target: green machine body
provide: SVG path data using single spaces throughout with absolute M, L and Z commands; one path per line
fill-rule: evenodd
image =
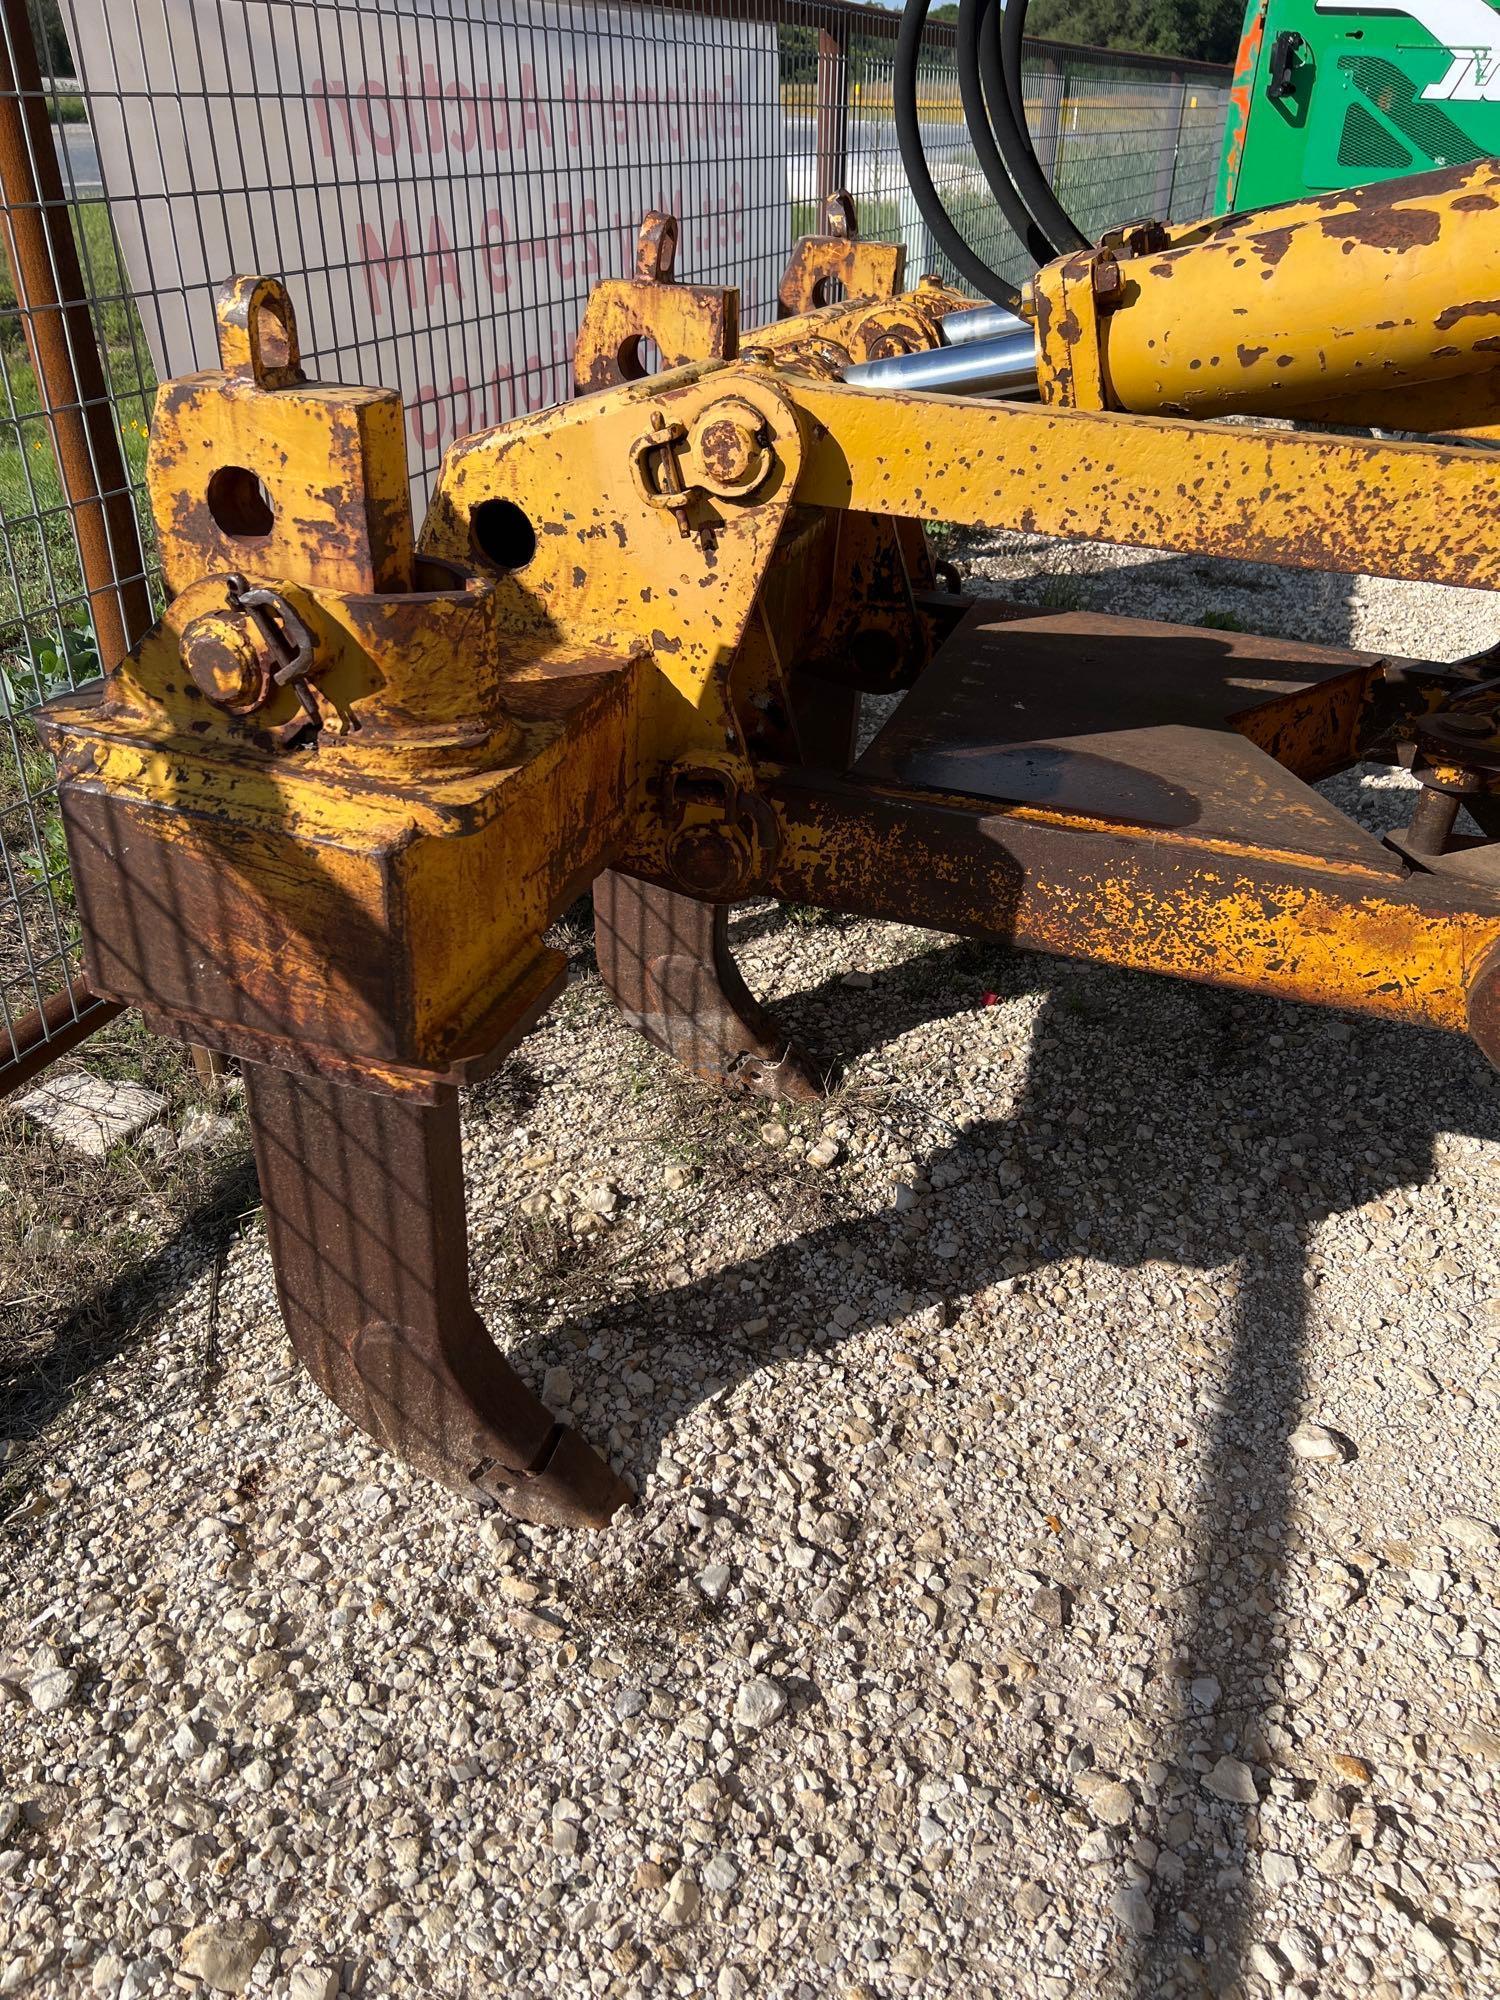
M 1407 0 L 1377 7 L 1368 0 L 1250 0 L 1235 68 L 1217 191 L 1216 211 L 1226 213 L 1500 154 L 1500 0 Z

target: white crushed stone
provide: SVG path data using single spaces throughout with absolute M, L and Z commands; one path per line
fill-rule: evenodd
M 95 1381 L 0 1537 L 0 1991 L 153 2000 L 197 1991 L 186 1940 L 207 1925 L 264 2000 L 457 1993 L 744 2000 L 1057 2000 L 1280 1993 L 1399 2000 L 1500 1991 L 1500 1361 L 1500 1094 L 1465 1042 L 876 925 L 743 909 L 730 926 L 748 980 L 812 1049 L 849 1062 L 844 1088 L 812 1116 L 715 1107 L 623 1028 L 587 967 L 496 1079 L 465 1102 L 473 1261 L 480 1304 L 515 1365 L 639 1483 L 640 1505 L 603 1535 L 571 1536 L 481 1515 L 357 1438 L 289 1362 L 258 1221 L 229 1245 L 217 1283 L 216 1372 L 202 1365 L 212 1272 L 193 1263 Z M 1010 540 L 977 561 L 992 587 L 1192 622 L 1213 609 L 1254 628 L 1452 657 L 1500 637 L 1492 597 Z M 1363 771 L 1328 788 L 1377 830 L 1410 811 L 1405 778 Z M 1338 1449 L 1301 1457 L 1288 1441 L 1318 1423 Z
M 1344 1453 L 1337 1437 L 1329 1428 L 1317 1423 L 1304 1423 L 1293 1432 L 1288 1440 L 1289 1450 L 1299 1459 L 1318 1462 L 1337 1462 L 1342 1460 Z

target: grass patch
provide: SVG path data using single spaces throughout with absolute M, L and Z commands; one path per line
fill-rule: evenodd
M 1082 611 L 1088 606 L 1088 592 L 1080 581 L 1070 576 L 1052 574 L 1043 578 L 1032 595 L 1032 601 L 1042 608 L 1059 611 Z
M 0 582 L 0 663 L 11 687 L 0 691 L 13 708 L 28 706 L 45 695 L 47 674 L 74 684 L 96 671 L 82 578 L 67 501 L 57 468 L 45 405 L 28 350 L 24 324 L 8 269 L 0 270 L 0 532 L 4 561 Z M 155 373 L 107 209 L 102 200 L 88 200 L 72 207 L 74 236 L 92 306 L 92 318 L 116 408 L 127 476 L 135 490 L 148 568 L 154 556 L 154 538 L 142 497 L 148 429 L 156 386 Z
M 79 944 L 74 895 L 51 760 L 42 749 L 28 720 L 22 719 L 0 734 L 9 751 L 0 757 L 0 849 L 7 867 L 0 879 L 0 989 L 13 1018 L 29 1011 L 37 999 L 30 967 L 38 967 L 45 991 L 63 982 L 55 963 L 59 951 L 71 957 Z M 0 1056 L 10 1055 L 9 1036 L 0 1029 Z

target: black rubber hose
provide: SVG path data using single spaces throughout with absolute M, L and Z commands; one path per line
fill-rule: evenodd
M 975 252 L 958 230 L 941 201 L 927 165 L 918 116 L 918 70 L 922 36 L 931 0 L 908 0 L 902 15 L 895 55 L 893 87 L 894 116 L 901 159 L 917 205 L 933 237 L 958 273 L 983 295 L 1015 312 L 1021 306 L 1021 292 Z
M 980 73 L 980 38 L 986 27 L 994 24 L 998 38 L 998 22 L 994 19 L 998 0 L 961 0 L 955 34 L 959 86 L 969 138 L 985 178 L 1007 223 L 1036 265 L 1050 261 L 1057 254 L 1051 242 L 1023 202 L 1005 166 L 994 137 Z
M 1003 75 L 1007 96 L 1013 115 L 1018 122 L 1024 123 L 1024 102 L 1022 78 L 1004 68 L 1001 53 L 1000 30 L 1003 0 L 986 0 L 981 28 L 982 74 L 988 77 Z M 1022 0 L 1023 11 L 1029 0 Z
M 1039 164 L 1027 126 L 1022 95 L 1022 59 L 1027 0 L 1004 0 L 998 34 L 987 47 L 981 38 L 981 67 L 988 51 L 992 65 L 983 77 L 1002 160 L 1021 198 L 1044 234 L 1063 251 L 1090 248 L 1090 241 L 1060 204 Z M 990 14 L 1000 11 L 999 0 L 994 0 Z

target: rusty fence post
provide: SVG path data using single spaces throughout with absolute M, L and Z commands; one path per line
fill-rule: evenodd
M 841 15 L 817 29 L 816 104 L 816 170 L 815 203 L 846 184 L 849 110 L 849 64 L 850 28 L 848 19 Z
M 72 517 L 99 658 L 109 669 L 150 629 L 152 617 L 140 535 L 104 363 L 96 339 L 46 104 L 26 0 L 0 0 L 0 199 L 3 203 L 5 244 L 23 324 Z
M 84 585 L 100 661 L 111 668 L 150 627 L 152 616 L 141 539 L 103 359 L 97 342 L 43 90 L 39 60 L 26 0 L 0 0 L 0 221 L 21 320 L 75 533 Z M 74 1047 L 122 1010 L 115 1004 L 97 999 L 79 976 L 28 1015 L 9 1023 L 10 1058 L 0 1063 L 0 1091 L 12 1089 Z
M 20 1087 L 123 1011 L 120 1003 L 98 999 L 80 978 L 74 980 L 49 998 L 40 1008 L 10 1021 L 7 1036 L 13 1053 L 0 1066 L 0 1097 Z

